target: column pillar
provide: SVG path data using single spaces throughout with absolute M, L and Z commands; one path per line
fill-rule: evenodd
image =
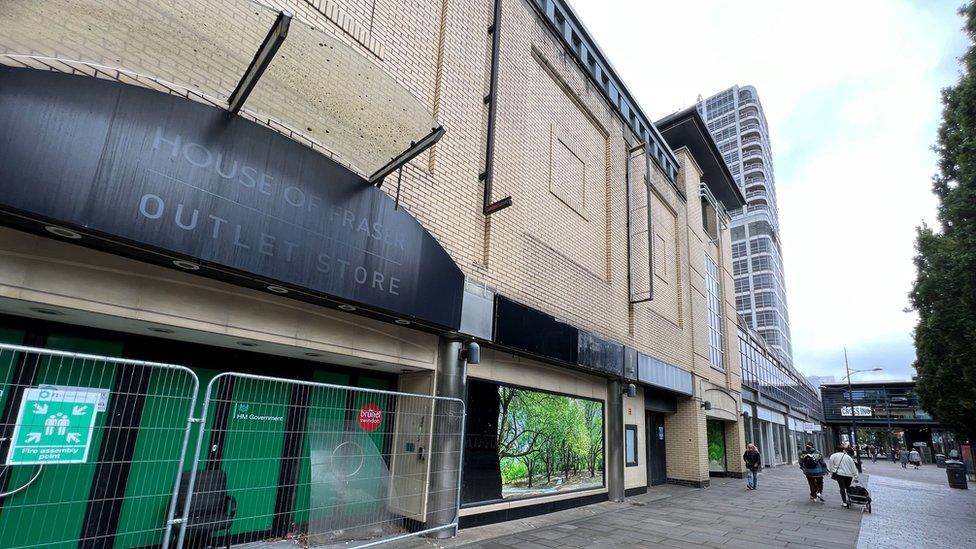
M 431 464 L 429 483 L 427 529 L 452 524 L 458 517 L 458 499 L 461 470 L 460 464 L 463 448 L 462 434 L 465 418 L 456 416 L 461 409 L 455 401 L 437 401 L 434 406 L 433 437 L 430 454 Z M 466 400 L 466 362 L 459 357 L 463 342 L 442 337 L 438 346 L 438 361 L 435 382 L 437 396 Z M 456 529 L 446 528 L 429 534 L 432 538 L 443 539 L 456 535 Z
M 623 451 L 624 444 L 623 435 L 623 416 L 622 385 L 619 380 L 608 380 L 607 387 L 607 409 L 606 420 L 608 424 L 608 433 L 606 461 L 608 496 L 611 501 L 620 502 L 624 500 L 625 494 Z

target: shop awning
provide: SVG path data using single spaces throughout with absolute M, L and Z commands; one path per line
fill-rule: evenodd
M 149 87 L 183 90 L 190 96 L 229 109 L 231 97 L 252 68 L 267 38 L 273 35 L 282 12 L 250 0 L 120 2 L 115 0 L 3 0 L 0 4 L 0 54 L 7 58 L 2 63 L 41 68 L 70 68 L 96 77 L 100 72 Z M 442 132 L 428 109 L 374 61 L 335 36 L 295 17 L 287 26 L 287 33 L 251 88 L 241 112 L 270 126 L 300 142 L 316 145 L 332 153 L 335 159 L 374 182 L 399 162 L 404 162 L 422 146 L 432 144 Z

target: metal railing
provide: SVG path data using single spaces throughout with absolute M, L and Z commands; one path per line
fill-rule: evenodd
M 0 344 L 0 455 L 4 460 L 0 470 L 0 546 L 8 549 L 45 546 L 78 547 L 167 545 L 174 513 L 173 496 L 188 444 L 189 422 L 198 390 L 198 379 L 187 367 L 11 345 Z
M 457 527 L 460 489 L 461 446 L 463 441 L 464 402 L 457 399 L 224 372 L 208 382 L 202 415 L 206 422 L 197 439 L 195 465 L 182 481 L 180 547 L 198 545 L 201 541 L 225 544 L 294 539 L 302 547 L 338 544 L 361 547 Z M 207 502 L 216 507 L 208 515 Z
M 213 375 L 202 394 L 196 372 L 181 366 L 12 345 L 0 344 L 0 539 L 3 549 L 43 547 L 190 547 L 290 540 L 302 547 L 327 545 L 370 546 L 417 535 L 457 531 L 465 409 L 462 400 L 428 395 L 346 386 L 352 379 L 346 374 L 316 371 L 327 383 L 227 372 Z M 432 393 L 433 373 L 409 374 L 414 390 Z

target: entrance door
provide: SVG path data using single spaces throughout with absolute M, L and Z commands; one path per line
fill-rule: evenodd
M 666 467 L 666 446 L 664 420 L 664 414 L 646 411 L 645 416 L 647 451 L 647 477 L 649 486 L 659 485 L 665 483 L 667 478 Z
M 725 426 L 723 422 L 716 420 L 706 420 L 707 446 L 710 472 L 723 473 L 727 471 L 726 454 Z

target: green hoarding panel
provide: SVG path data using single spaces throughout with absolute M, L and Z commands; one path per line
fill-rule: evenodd
M 292 385 L 284 383 L 272 383 L 244 378 L 236 378 L 229 411 L 220 466 L 227 476 L 228 491 L 237 501 L 237 514 L 230 531 L 231 534 L 260 532 L 270 530 L 274 516 L 275 504 L 278 491 L 285 423 L 287 416 Z
M 107 413 L 97 413 L 87 463 L 48 464 L 40 476 L 28 490 L 4 499 L 0 511 L 0 547 L 40 546 L 66 549 L 76 547 L 87 507 L 105 422 Z M 57 357 L 46 357 L 39 361 L 36 385 L 51 385 L 105 389 L 111 389 L 115 379 L 115 365 L 103 362 L 63 360 Z M 47 346 L 54 349 L 107 356 L 120 356 L 123 344 L 73 337 L 49 336 Z M 37 466 L 26 465 L 12 467 L 8 487 L 21 486 L 33 476 Z M 112 400 L 109 396 L 109 411 Z M 29 527 L 33 524 L 44 527 Z
M 339 430 L 343 428 L 347 405 L 348 391 L 337 389 L 313 388 L 310 392 L 308 414 L 306 420 L 306 434 L 310 431 L 319 432 L 326 430 Z M 293 524 L 306 524 L 309 520 L 309 509 L 311 498 L 311 469 L 310 465 L 311 451 L 310 437 L 306 435 L 303 439 L 303 449 L 298 478 L 298 485 L 295 495 Z M 350 383 L 350 376 L 345 374 L 316 370 L 313 376 L 314 382 L 345 386 Z M 316 490 L 329 490 L 328 486 L 317 486 Z
M 187 416 L 190 412 L 189 399 L 192 393 L 192 380 L 186 372 L 171 370 L 153 370 L 147 389 L 148 398 L 144 402 L 136 444 L 133 452 L 122 510 L 120 515 L 114 548 L 123 549 L 156 545 L 161 543 L 175 478 L 179 472 L 177 468 Z M 195 431 L 200 424 L 193 424 L 194 430 L 190 438 L 183 470 L 188 470 L 192 465 L 192 456 L 196 443 Z M 200 379 L 202 388 L 216 374 L 215 370 L 197 370 L 193 371 Z M 198 418 L 203 400 L 200 396 L 193 414 Z
M 9 385 L 11 381 L 16 363 L 17 353 L 10 351 L 0 351 L 0 411 L 3 410 L 8 396 L 12 389 Z M 12 344 L 17 345 L 22 344 L 25 333 L 21 330 L 3 327 L 0 327 L 0 343 Z

